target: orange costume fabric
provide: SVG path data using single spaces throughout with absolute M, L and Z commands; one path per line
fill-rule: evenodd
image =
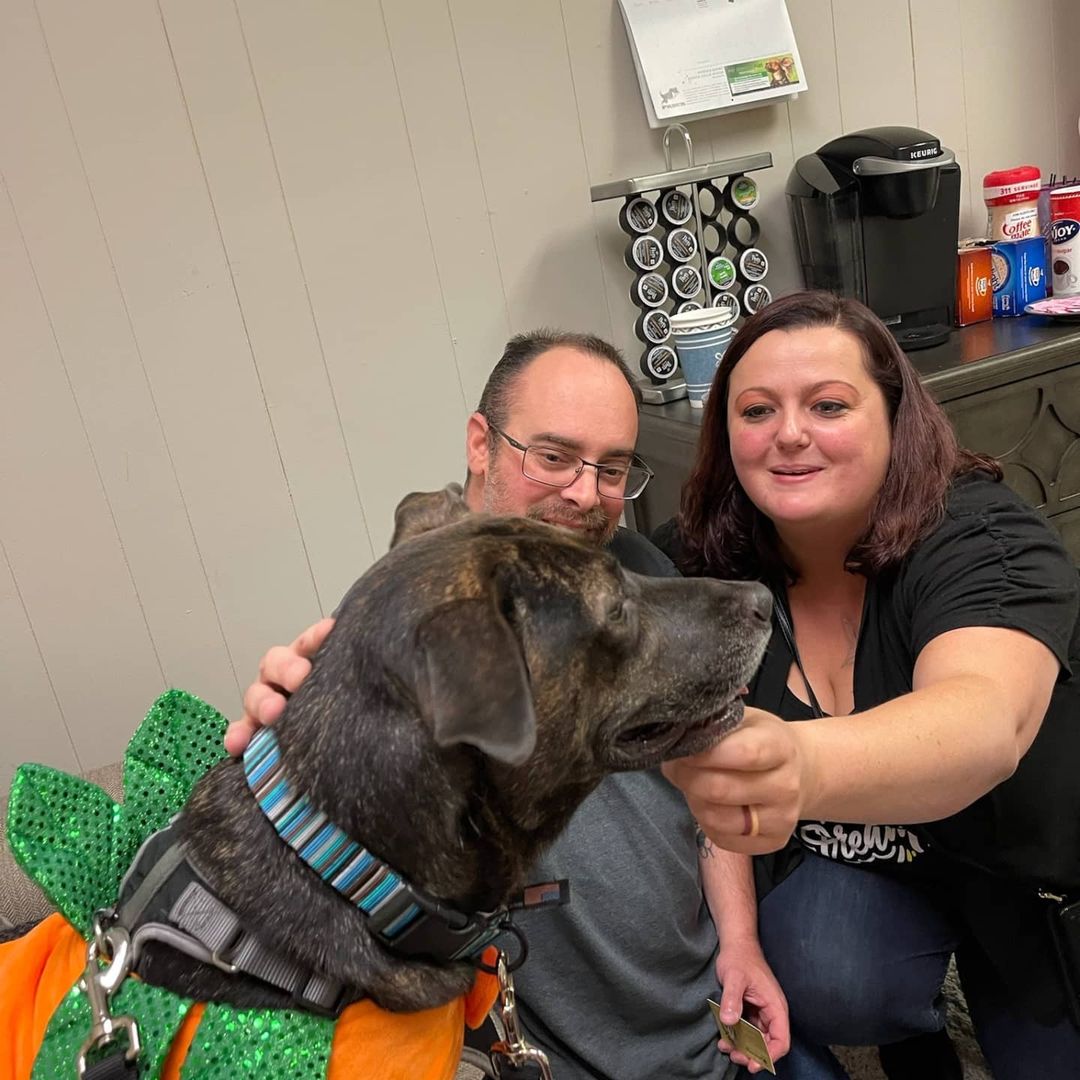
M 414 1013 L 390 1013 L 365 1000 L 346 1007 L 336 1024 L 326 1080 L 351 1080 L 358 1075 L 357 1068 L 376 1069 L 383 1080 L 453 1080 L 460 1058 L 465 1023 L 474 1029 L 480 1025 L 497 998 L 497 979 L 480 971 L 467 995 L 437 1008 Z M 53 914 L 26 935 L 0 947 L 0 1080 L 30 1080 L 34 1063 L 52 1015 L 84 971 L 87 951 L 83 937 L 59 914 Z M 179 1028 L 162 1071 L 160 1080 L 181 1080 L 183 1063 L 204 1009 L 195 1004 Z

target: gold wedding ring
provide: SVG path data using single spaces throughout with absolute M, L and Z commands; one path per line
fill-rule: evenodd
M 743 804 L 742 809 L 744 822 L 744 826 L 741 835 L 747 837 L 758 837 L 760 830 L 760 823 L 757 809 L 754 805 Z

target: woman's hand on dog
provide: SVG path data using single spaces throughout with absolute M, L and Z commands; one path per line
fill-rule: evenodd
M 761 854 L 784 848 L 811 798 L 817 783 L 817 770 L 807 741 L 800 736 L 807 724 L 787 723 L 769 712 L 746 706 L 742 724 L 713 747 L 697 755 L 668 762 L 662 768 L 668 779 L 683 791 L 695 819 L 710 839 L 725 849 L 746 854 Z M 747 835 L 747 820 L 757 821 L 756 835 Z
M 290 645 L 272 647 L 260 661 L 258 680 L 248 687 L 243 698 L 244 715 L 240 719 L 229 724 L 225 734 L 225 748 L 230 755 L 237 756 L 243 753 L 258 727 L 272 725 L 283 712 L 289 694 L 293 693 L 307 677 L 311 670 L 311 660 L 325 640 L 334 624 L 334 618 L 327 617 L 308 628 Z
M 716 961 L 717 978 L 723 989 L 720 1000 L 721 1016 L 725 1023 L 734 1025 L 740 1017 L 757 1027 L 763 1033 L 771 1058 L 776 1061 L 790 1050 L 790 1028 L 787 1001 L 755 938 L 722 942 Z M 719 1043 L 720 1049 L 731 1056 L 732 1061 L 747 1068 L 752 1075 L 762 1068 L 734 1049 L 724 1038 Z

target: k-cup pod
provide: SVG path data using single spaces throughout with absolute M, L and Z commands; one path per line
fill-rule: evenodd
M 722 292 L 714 296 L 712 310 L 720 310 L 730 312 L 733 320 L 738 318 L 742 313 L 741 305 L 737 296 L 732 292 Z
M 660 211 L 666 221 L 675 226 L 683 225 L 688 222 L 693 214 L 693 203 L 687 194 L 677 189 L 672 189 L 663 193 L 660 199 Z
M 676 308 L 676 313 L 682 313 L 690 311 L 696 311 L 701 310 L 705 307 L 701 302 L 694 300 L 681 302 Z
M 676 268 L 671 275 L 671 290 L 678 299 L 683 300 L 691 299 L 701 292 L 703 285 L 700 271 L 694 266 L 683 265 Z
M 731 259 L 724 256 L 717 256 L 710 260 L 707 269 L 709 279 L 713 287 L 718 290 L 723 291 L 730 289 L 736 280 L 736 268 L 734 263 Z
M 639 339 L 654 345 L 661 344 L 668 340 L 670 333 L 670 319 L 668 314 L 661 310 L 651 310 L 641 314 L 635 322 L 635 331 Z
M 742 296 L 742 304 L 747 315 L 752 315 L 761 310 L 771 302 L 772 298 L 770 290 L 766 286 L 759 284 L 753 284 L 746 288 Z
M 626 201 L 620 211 L 619 216 L 620 224 L 624 231 L 634 234 L 642 235 L 651 232 L 655 227 L 658 221 L 658 215 L 656 207 L 650 200 L 642 196 L 636 196 Z
M 684 263 L 694 258 L 697 253 L 698 248 L 696 236 L 693 232 L 685 228 L 676 228 L 668 235 L 666 244 L 668 253 L 675 262 Z
M 663 247 L 656 237 L 649 235 L 642 235 L 633 239 L 627 248 L 625 255 L 626 264 L 630 269 L 648 272 L 654 270 L 662 264 L 664 257 Z
M 675 350 L 669 345 L 657 345 L 647 350 L 643 356 L 641 362 L 642 370 L 655 382 L 662 382 L 669 378 L 675 371 L 677 366 L 677 356 Z
M 759 282 L 767 275 L 769 267 L 767 257 L 759 248 L 751 247 L 742 252 L 739 257 L 739 271 L 744 280 L 751 283 Z
M 635 281 L 631 289 L 631 300 L 640 307 L 653 308 L 659 307 L 667 301 L 669 293 L 666 279 L 660 274 L 654 272 L 643 275 Z
M 706 308 L 696 311 L 675 314 L 671 317 L 672 337 L 686 383 L 689 402 L 692 408 L 702 408 L 707 399 L 716 370 L 734 334 L 735 315 L 729 310 Z
M 759 190 L 757 182 L 749 176 L 737 176 L 731 180 L 726 189 L 725 196 L 725 203 L 729 209 L 735 212 L 747 212 L 757 206 L 759 199 Z

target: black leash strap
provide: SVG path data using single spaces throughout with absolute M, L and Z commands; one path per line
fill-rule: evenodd
M 83 1080 L 137 1080 L 138 1074 L 138 1067 L 136 1062 L 128 1059 L 126 1052 L 121 1050 L 87 1067 L 83 1074 Z
M 808 697 L 810 706 L 815 718 L 821 718 L 825 715 L 815 695 L 804 668 L 795 642 L 793 628 L 790 616 L 782 598 L 774 594 L 774 611 L 780 631 L 802 678 Z

